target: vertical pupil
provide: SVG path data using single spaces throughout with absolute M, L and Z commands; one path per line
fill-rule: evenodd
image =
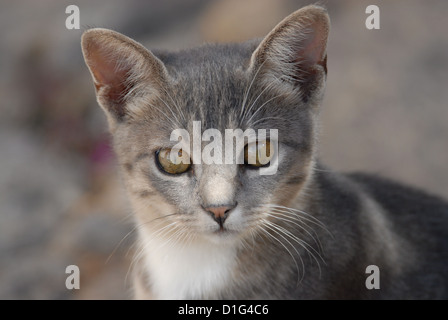
M 178 156 L 181 157 L 182 157 L 182 150 L 181 148 L 178 152 Z
M 267 158 L 271 157 L 270 156 L 270 143 L 269 141 L 265 141 L 263 145 L 263 146 L 265 150 L 264 152 Z

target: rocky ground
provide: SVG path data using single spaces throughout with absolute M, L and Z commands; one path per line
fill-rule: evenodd
M 132 215 L 126 201 L 114 158 L 110 151 L 105 119 L 95 100 L 89 73 L 82 60 L 79 43 L 82 30 L 66 30 L 65 25 L 65 3 L 52 1 L 22 1 L 0 2 L 0 299 L 118 299 L 131 297 L 129 281 L 126 277 L 132 256 Z M 321 159 L 332 168 L 345 171 L 356 170 L 375 172 L 425 189 L 448 198 L 448 56 L 448 19 L 448 2 L 433 0 L 430 5 L 414 0 L 383 1 L 379 3 L 381 14 L 381 30 L 366 30 L 364 23 L 366 18 L 365 9 L 370 1 L 347 1 L 326 1 L 333 22 L 328 51 L 329 76 L 322 114 Z M 286 15 L 311 1 L 279 0 L 237 0 L 105 1 L 83 1 L 69 2 L 79 6 L 82 29 L 95 26 L 113 28 L 142 42 L 150 48 L 178 48 L 191 46 L 207 41 L 238 41 L 265 34 Z M 65 267 L 74 264 L 80 267 L 81 273 L 81 289 L 69 291 L 65 286 Z

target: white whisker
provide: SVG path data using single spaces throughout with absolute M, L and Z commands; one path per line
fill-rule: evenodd
M 187 120 L 183 111 L 175 101 L 172 96 L 168 91 L 169 90 L 164 89 L 165 94 L 169 97 L 176 109 L 182 118 L 182 119 L 186 124 L 187 122 Z
M 272 227 L 270 222 L 266 220 L 263 221 L 263 226 L 267 227 L 270 230 L 279 236 L 291 246 L 297 254 L 298 256 L 301 261 L 302 269 L 303 267 L 302 277 L 300 277 L 300 269 L 294 256 L 292 253 L 284 243 L 276 237 L 271 234 L 266 230 L 264 230 L 270 237 L 274 239 L 282 245 L 287 251 L 292 258 L 295 264 L 297 270 L 297 274 L 298 278 L 297 285 L 302 281 L 304 275 L 305 267 L 302 259 L 299 252 L 297 250 L 294 245 L 292 245 L 290 241 L 286 238 L 274 228 Z
M 299 219 L 303 219 L 320 227 L 330 234 L 332 236 L 331 232 L 327 229 L 323 222 L 322 223 L 319 219 L 312 215 L 304 211 L 298 209 L 272 204 L 271 204 L 264 205 L 269 208 L 273 208 L 273 210 L 276 210 L 281 212 L 288 213 L 295 212 L 293 213 L 299 214 L 296 216 L 301 218 Z
M 299 238 L 288 230 L 275 223 L 272 223 L 276 228 L 279 232 L 281 232 L 290 238 L 298 244 L 304 249 L 305 249 L 310 256 L 316 261 L 319 270 L 319 274 L 321 277 L 321 269 L 318 257 L 319 257 L 321 261 L 325 262 L 321 255 L 320 254 L 315 248 L 310 245 L 305 241 Z
M 164 112 L 157 108 L 156 109 L 164 115 L 176 128 L 180 126 L 181 124 L 176 114 L 172 109 L 168 103 L 163 99 L 159 96 L 157 94 L 157 98 L 162 101 L 171 113 L 172 114 L 172 118 L 168 117 Z M 155 108 L 155 106 L 151 106 L 154 108 Z
M 267 120 L 279 120 L 294 123 L 289 119 L 288 119 L 280 117 L 263 117 L 265 118 L 261 118 L 255 121 L 250 125 L 253 126 L 254 126 L 259 123 Z
M 172 214 L 170 214 L 159 217 L 156 218 L 149 221 L 144 222 L 139 224 L 135 226 L 120 240 L 106 260 L 105 264 L 106 263 L 107 264 L 118 249 L 123 242 L 132 234 L 137 230 L 148 224 L 158 220 L 160 219 L 167 218 L 167 217 L 175 215 L 176 213 Z M 125 218 L 127 219 L 130 217 L 129 216 Z M 126 256 L 128 254 L 127 252 Z
M 321 248 L 322 250 L 322 246 L 318 236 L 315 232 L 313 228 L 312 228 L 305 223 L 299 219 L 292 219 L 288 216 L 282 213 L 274 212 L 265 212 L 265 214 L 279 220 L 294 224 L 296 226 L 301 229 L 312 238 L 320 250 Z M 309 230 L 303 226 L 304 225 L 310 228 L 310 230 Z M 304 224 L 302 225 L 297 222 L 301 222 Z M 314 236 L 311 232 L 315 233 Z
M 256 103 L 263 94 L 266 91 L 272 88 L 273 87 L 273 83 L 267 85 L 258 95 L 252 103 L 249 108 L 244 110 L 244 112 L 242 116 L 242 119 L 245 119 L 248 114 L 250 114 L 251 111 L 256 104 Z
M 269 103 L 273 100 L 274 100 L 282 95 L 277 95 L 273 97 L 264 102 L 261 106 L 257 108 L 257 109 L 250 117 L 247 121 L 247 123 L 250 123 L 251 121 L 260 110 Z
M 254 82 L 258 74 L 265 62 L 265 60 L 258 68 L 253 77 L 248 88 L 247 88 L 245 93 L 244 96 L 242 104 L 239 119 L 240 117 L 240 122 L 241 124 L 241 119 L 244 119 L 243 114 L 245 110 L 246 105 L 248 96 Z
M 158 229 L 153 233 L 151 235 L 150 241 L 141 242 L 135 253 L 126 275 L 125 280 L 126 281 L 129 273 L 133 266 L 140 261 L 143 257 L 145 252 L 154 239 L 158 239 L 163 238 L 171 231 L 172 226 L 174 230 L 177 226 L 178 222 L 174 221 Z M 171 216 L 176 214 L 171 214 L 165 216 L 159 217 L 150 221 L 151 222 L 161 218 Z M 148 224 L 147 222 L 139 225 L 141 227 Z M 158 220 L 159 224 L 163 224 L 164 221 Z

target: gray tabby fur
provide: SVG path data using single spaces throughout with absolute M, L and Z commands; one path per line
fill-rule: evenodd
M 107 115 L 115 149 L 135 214 L 139 245 L 134 263 L 136 298 L 189 299 L 213 298 L 220 299 L 299 299 L 448 298 L 448 204 L 441 199 L 381 178 L 360 174 L 346 175 L 329 171 L 316 160 L 319 106 L 324 92 L 326 73 L 326 45 L 329 29 L 329 19 L 326 10 L 317 6 L 307 6 L 286 17 L 266 38 L 238 44 L 212 44 L 177 52 L 151 52 L 127 37 L 107 29 L 92 29 L 85 32 L 82 39 L 83 54 L 94 80 L 98 101 Z M 193 165 L 192 170 L 175 177 L 164 173 L 156 166 L 155 153 L 160 148 L 174 146 L 169 139 L 172 129 L 183 128 L 191 132 L 193 121 L 201 121 L 202 128 L 231 129 L 279 129 L 280 164 L 276 175 L 264 176 L 242 165 Z M 237 203 L 224 225 L 228 232 L 218 232 L 218 225 L 203 208 Z M 365 285 L 367 265 L 377 265 L 380 270 L 380 290 L 368 290 Z

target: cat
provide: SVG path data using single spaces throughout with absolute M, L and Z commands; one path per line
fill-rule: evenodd
M 325 8 L 312 4 L 298 10 L 281 21 L 264 39 L 235 44 L 208 44 L 179 52 L 150 51 L 130 38 L 110 30 L 98 28 L 87 30 L 82 37 L 82 51 L 94 83 L 98 102 L 105 112 L 117 157 L 135 215 L 138 246 L 133 264 L 135 299 L 448 299 L 448 203 L 439 198 L 386 179 L 361 173 L 343 174 L 329 170 L 316 158 L 319 107 L 324 93 L 327 70 L 327 40 L 330 28 L 329 16 Z M 277 129 L 279 138 L 266 137 L 235 152 L 244 155 L 244 163 L 208 164 L 195 162 L 185 149 L 174 149 L 175 141 L 169 140 L 174 129 L 182 129 L 192 134 L 195 120 L 199 123 L 202 131 L 213 128 L 223 133 L 230 129 Z M 262 149 L 274 144 L 278 146 L 264 155 L 264 160 L 278 160 L 277 173 L 269 175 L 260 175 Z M 245 161 L 249 152 L 258 159 L 251 163 Z M 202 140 L 199 149 L 203 151 L 208 142 Z M 377 267 L 371 275 L 368 266 Z

